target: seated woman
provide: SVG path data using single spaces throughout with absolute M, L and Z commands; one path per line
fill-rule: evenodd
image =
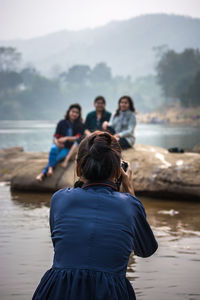
M 70 149 L 74 142 L 82 136 L 84 132 L 84 126 L 82 122 L 81 113 L 81 106 L 78 104 L 71 104 L 65 116 L 65 119 L 60 121 L 57 125 L 52 146 L 51 147 L 49 155 L 49 160 L 47 165 L 42 172 L 35 178 L 39 181 L 42 181 L 46 175 L 49 176 L 53 175 L 53 170 L 58 162 L 62 161 L 69 153 Z
M 85 124 L 85 135 L 89 135 L 90 134 L 96 130 L 102 130 L 102 125 L 104 121 L 109 121 L 111 114 L 110 112 L 106 111 L 106 101 L 104 97 L 102 96 L 98 96 L 94 99 L 94 103 L 95 111 L 89 112 L 86 117 Z
M 95 110 L 87 114 L 85 122 L 85 132 L 84 130 L 85 135 L 89 135 L 90 134 L 96 130 L 102 130 L 102 125 L 104 121 L 109 121 L 110 117 L 111 117 L 111 113 L 105 110 L 106 105 L 106 101 L 104 97 L 102 96 L 97 96 L 94 100 L 94 104 Z M 63 168 L 67 168 L 68 165 L 70 160 L 76 156 L 78 149 L 78 140 L 71 148 L 69 153 L 64 160 L 61 165 Z
M 116 137 L 119 141 L 120 145 L 122 149 L 126 149 L 130 148 L 134 145 L 135 141 L 134 131 L 136 124 L 135 108 L 134 105 L 133 101 L 130 96 L 123 96 L 119 99 L 118 104 L 118 108 L 115 113 L 111 116 L 111 118 L 109 122 L 104 122 L 102 128 L 103 126 L 103 129 L 108 131 Z
M 147 257 L 153 254 L 157 248 L 157 242 L 147 221 L 145 211 L 141 202 L 135 197 L 130 166 L 125 173 L 121 167 L 121 148 L 117 140 L 107 132 L 96 131 L 84 139 L 80 144 L 78 152 L 76 171 L 80 179 L 73 188 L 67 188 L 60 190 L 54 194 L 51 200 L 50 215 L 50 227 L 54 250 L 54 259 L 52 268 L 45 273 L 33 296 L 33 300 L 135 300 L 135 293 L 130 283 L 126 277 L 126 270 L 131 252 L 142 257 Z M 122 186 L 125 192 L 120 194 L 116 182 L 122 174 Z

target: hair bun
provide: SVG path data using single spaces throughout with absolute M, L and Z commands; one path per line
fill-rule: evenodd
M 106 152 L 112 151 L 111 147 L 111 141 L 112 141 L 111 137 L 107 132 L 103 133 L 93 137 L 89 142 L 89 154 L 93 159 L 97 160 L 101 160 L 103 155 L 105 155 Z
M 111 178 L 118 178 L 120 173 L 121 149 L 119 144 L 117 140 L 113 136 L 106 132 L 96 131 L 84 139 L 80 144 L 78 152 L 77 160 L 77 164 L 80 170 L 80 174 L 87 180 L 103 180 Z

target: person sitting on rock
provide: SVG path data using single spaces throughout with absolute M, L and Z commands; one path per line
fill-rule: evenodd
M 49 158 L 47 166 L 44 169 L 36 178 L 36 180 L 41 181 L 43 180 L 45 176 L 53 176 L 53 170 L 58 162 L 59 162 L 66 158 L 69 154 L 70 149 L 75 141 L 79 139 L 83 135 L 84 131 L 84 126 L 82 122 L 81 111 L 81 107 L 78 103 L 70 105 L 67 111 L 64 120 L 59 121 L 56 128 L 53 141 L 49 154 Z
M 105 110 L 106 102 L 105 98 L 102 96 L 97 96 L 94 100 L 94 104 L 95 110 L 87 114 L 85 124 L 85 132 L 84 130 L 85 136 L 91 135 L 90 134 L 96 130 L 103 130 L 102 125 L 104 121 L 109 121 L 110 117 L 111 117 L 111 113 Z M 61 165 L 63 168 L 67 168 L 68 165 L 70 160 L 74 158 L 76 154 L 77 154 L 79 141 L 76 141 L 71 148 L 69 153 L 64 160 Z
M 111 113 L 105 110 L 106 102 L 105 98 L 102 96 L 97 96 L 94 100 L 94 104 L 95 110 L 87 114 L 85 124 L 85 135 L 89 135 L 90 134 L 96 130 L 102 130 L 102 125 L 104 121 L 109 121 L 111 116 Z
M 135 141 L 134 131 L 136 124 L 135 108 L 134 105 L 132 98 L 129 96 L 123 96 L 119 99 L 118 104 L 118 108 L 114 114 L 112 116 L 109 122 L 105 121 L 102 126 L 103 130 L 107 130 L 117 138 L 122 149 L 126 149 L 130 148 L 134 145 Z

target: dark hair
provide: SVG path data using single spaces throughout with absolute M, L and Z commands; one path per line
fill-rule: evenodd
M 120 103 L 122 99 L 127 99 L 129 103 L 129 110 L 133 112 L 134 113 L 135 113 L 135 109 L 133 99 L 129 96 L 126 95 L 121 97 L 120 98 L 118 101 L 118 107 L 114 116 L 118 116 L 120 111 Z
M 100 100 L 102 101 L 105 106 L 106 102 L 106 101 L 104 97 L 102 96 L 98 96 L 94 99 L 94 103 L 95 103 Z
M 73 104 L 71 104 L 68 109 L 66 113 L 64 118 L 66 119 L 64 120 L 69 120 L 69 114 L 72 109 L 75 108 L 79 110 L 79 116 L 76 121 L 77 122 L 82 121 L 82 115 L 81 117 L 82 110 L 81 106 L 77 103 Z
M 77 157 L 77 166 L 79 169 L 82 176 L 88 180 L 104 180 L 108 179 L 112 177 L 118 178 L 120 174 L 121 158 L 121 148 L 118 142 L 115 137 L 110 134 L 106 132 L 96 131 L 89 136 L 83 139 L 83 140 L 80 144 Z

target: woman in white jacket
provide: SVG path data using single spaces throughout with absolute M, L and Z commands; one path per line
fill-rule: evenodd
M 104 121 L 103 125 L 103 129 L 108 131 L 115 136 L 118 140 L 120 144 L 122 149 L 126 149 L 130 148 L 134 145 L 135 141 L 134 131 L 136 124 L 136 122 L 135 109 L 133 101 L 130 96 L 123 96 L 119 99 L 118 104 L 118 108 L 114 114 L 113 113 L 109 122 Z

